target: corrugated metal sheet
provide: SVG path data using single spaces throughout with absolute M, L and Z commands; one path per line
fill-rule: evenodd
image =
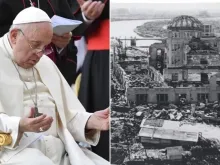
M 199 133 L 197 132 L 190 132 L 174 130 L 157 127 L 158 128 L 141 128 L 141 129 L 138 136 L 143 137 L 150 137 L 152 139 L 156 138 L 161 139 L 165 139 L 176 140 L 183 141 L 196 142 L 198 141 Z
M 164 123 L 164 120 L 163 119 L 160 119 L 156 120 L 145 120 L 143 124 L 143 126 L 149 126 L 158 127 L 162 127 Z

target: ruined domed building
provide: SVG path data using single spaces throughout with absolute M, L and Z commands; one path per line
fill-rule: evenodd
M 205 25 L 197 19 L 191 16 L 183 15 L 174 18 L 167 26 L 168 33 L 168 37 L 166 41 L 167 54 L 167 58 L 166 63 L 167 68 L 164 69 L 164 78 L 172 82 L 172 83 L 176 83 L 181 84 L 180 81 L 188 82 L 187 85 L 191 82 L 196 83 L 196 82 L 208 83 L 208 79 L 213 72 L 218 72 L 220 68 L 220 54 L 219 56 L 220 48 L 220 39 L 215 36 L 213 30 L 212 25 Z
M 220 72 L 220 39 L 215 34 L 212 25 L 206 25 L 192 16 L 183 15 L 174 18 L 167 26 L 167 38 L 160 38 L 161 43 L 154 43 L 149 48 L 149 55 L 145 54 L 141 56 L 150 59 L 147 61 L 135 54 L 141 54 L 133 51 L 136 47 L 134 42 L 132 50 L 126 49 L 126 54 L 122 51 L 117 54 L 118 58 L 113 67 L 113 73 L 120 83 L 125 91 L 126 100 L 130 105 L 134 104 L 138 105 L 147 103 L 160 104 L 164 104 L 171 103 L 180 104 L 182 99 L 186 99 L 186 102 L 191 103 L 204 102 L 202 103 L 220 101 L 220 78 L 215 75 Z

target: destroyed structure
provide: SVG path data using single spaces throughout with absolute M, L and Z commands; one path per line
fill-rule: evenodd
M 220 99 L 220 85 L 218 73 L 220 69 L 220 39 L 214 35 L 213 30 L 211 25 L 204 25 L 198 20 L 190 16 L 180 16 L 173 19 L 168 26 L 167 33 L 168 31 L 168 38 L 162 40 L 162 43 L 154 43 L 149 48 L 149 55 L 138 49 L 137 46 L 135 50 L 133 46 L 124 48 L 120 40 L 113 56 L 113 61 L 112 65 L 113 71 L 118 80 L 123 86 L 125 88 L 127 100 L 130 103 L 138 104 L 143 102 L 154 103 L 162 103 L 167 102 L 174 103 L 178 103 L 180 98 L 185 98 L 188 102 L 196 103 L 199 101 L 205 102 L 206 100 L 213 102 Z M 136 39 L 131 39 L 132 41 Z
M 219 71 L 220 67 L 220 39 L 215 36 L 212 25 L 205 25 L 197 19 L 190 16 L 183 15 L 173 19 L 167 26 L 168 37 L 159 39 L 162 43 L 155 43 L 148 47 L 138 47 L 136 44 L 136 39 L 132 37 L 130 46 L 124 46 L 124 42 L 120 39 L 114 39 L 114 45 L 111 52 L 112 58 L 111 64 L 112 84 L 111 88 L 112 98 L 112 157 L 112 162 L 117 165 L 122 164 L 131 165 L 162 164 L 170 164 L 180 161 L 185 165 L 198 165 L 202 162 L 210 162 L 214 165 L 220 164 L 220 130 L 219 126 L 220 120 L 220 75 Z

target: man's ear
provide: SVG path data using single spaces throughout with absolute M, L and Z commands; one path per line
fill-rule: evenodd
M 17 40 L 17 38 L 19 31 L 18 29 L 14 29 L 10 31 L 10 35 L 9 35 L 11 43 L 14 44 L 16 44 Z

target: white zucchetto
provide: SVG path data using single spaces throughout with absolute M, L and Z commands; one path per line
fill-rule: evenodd
M 51 22 L 51 20 L 47 14 L 47 13 L 40 9 L 35 7 L 30 7 L 26 8 L 18 13 L 18 14 L 15 18 L 13 22 L 13 25 L 20 24 L 32 23 L 43 22 Z

